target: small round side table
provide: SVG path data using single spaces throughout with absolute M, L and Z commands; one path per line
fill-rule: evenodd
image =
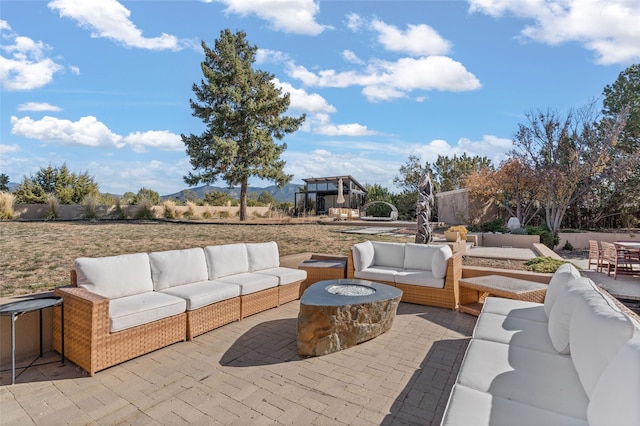
M 42 309 L 59 305 L 61 306 L 61 349 L 62 365 L 65 361 L 64 352 L 64 314 L 63 299 L 60 297 L 34 297 L 14 302 L 12 302 L 0 305 L 0 315 L 5 316 L 11 316 L 11 340 L 12 384 L 15 384 L 15 321 L 17 317 L 25 313 L 39 310 L 40 343 L 40 357 L 43 356 Z

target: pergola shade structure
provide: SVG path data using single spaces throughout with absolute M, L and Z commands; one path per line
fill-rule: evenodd
M 297 192 L 295 196 L 295 206 L 297 214 L 304 213 L 314 213 L 317 215 L 327 214 L 330 208 L 342 208 L 359 209 L 365 204 L 367 191 L 365 188 L 350 175 L 342 176 L 314 178 L 302 179 L 305 183 L 304 192 Z M 339 203 L 339 182 L 342 181 L 342 194 L 345 200 L 344 203 Z

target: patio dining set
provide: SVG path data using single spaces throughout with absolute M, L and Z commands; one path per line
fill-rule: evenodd
M 589 240 L 588 267 L 595 266 L 598 272 L 602 272 L 606 269 L 608 277 L 612 272 L 615 280 L 619 273 L 629 274 L 640 277 L 640 242 L 636 241 L 617 241 L 613 243 L 604 241 Z

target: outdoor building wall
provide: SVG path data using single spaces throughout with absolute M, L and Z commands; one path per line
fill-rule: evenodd
M 640 232 L 630 232 L 618 231 L 616 232 L 590 232 L 568 233 L 559 233 L 559 242 L 558 247 L 560 248 L 564 247 L 567 241 L 572 245 L 574 249 L 589 249 L 589 240 L 604 241 L 612 243 L 618 241 L 636 241 L 640 242 Z
M 438 221 L 451 225 L 475 225 L 501 217 L 501 213 L 496 204 L 494 199 L 489 200 L 484 202 L 474 197 L 470 197 L 468 189 L 460 189 L 456 190 L 443 192 L 436 194 L 436 199 L 438 211 Z
M 46 204 L 19 204 L 14 206 L 14 211 L 17 217 L 24 220 L 37 220 L 45 218 L 49 209 Z M 195 219 L 202 219 L 204 214 L 208 211 L 214 218 L 222 212 L 227 212 L 230 217 L 238 216 L 239 206 L 194 206 Z M 73 220 L 82 219 L 85 214 L 85 207 L 80 205 L 59 205 L 59 220 Z M 98 205 L 95 210 L 98 218 L 107 218 L 114 210 L 116 205 L 110 206 Z M 264 216 L 271 208 L 266 206 L 264 207 L 247 207 L 248 218 L 257 215 Z M 121 206 L 124 212 L 130 217 L 134 217 L 139 207 L 126 205 L 128 206 Z M 152 206 L 156 218 L 164 218 L 164 206 Z M 176 216 L 181 216 L 190 209 L 188 206 L 175 206 L 171 208 L 176 212 L 180 212 Z
M 502 247 L 525 248 L 532 248 L 534 243 L 540 243 L 540 236 L 538 235 L 505 234 L 482 233 L 482 246 L 487 247 Z

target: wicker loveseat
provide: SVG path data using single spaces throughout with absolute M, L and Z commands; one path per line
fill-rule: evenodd
M 442 425 L 620 425 L 640 425 L 640 323 L 637 316 L 585 278 L 572 266 L 567 264 L 558 269 L 550 282 L 544 304 L 491 297 L 486 299 L 444 413 Z
M 452 254 L 451 249 L 445 245 L 441 245 L 379 242 L 375 241 L 366 241 L 353 246 L 349 253 L 347 265 L 347 278 L 357 278 L 379 282 L 397 287 L 403 291 L 402 301 L 406 302 L 454 309 L 460 296 L 456 297 L 455 292 L 458 287 L 457 282 L 462 276 L 462 257 L 461 253 Z M 459 303 L 466 303 L 463 299 Z
M 55 294 L 64 298 L 65 356 L 92 375 L 100 370 L 179 341 L 189 340 L 196 336 L 228 323 L 296 299 L 300 297 L 300 285 L 306 278 L 306 271 L 280 267 L 278 248 L 275 242 L 246 244 L 242 243 L 149 253 L 139 253 L 97 258 L 77 258 L 71 276 L 71 286 L 56 288 Z M 53 348 L 61 352 L 60 332 L 54 332 Z M 59 331 L 61 322 L 58 311 L 54 316 L 54 329 Z

